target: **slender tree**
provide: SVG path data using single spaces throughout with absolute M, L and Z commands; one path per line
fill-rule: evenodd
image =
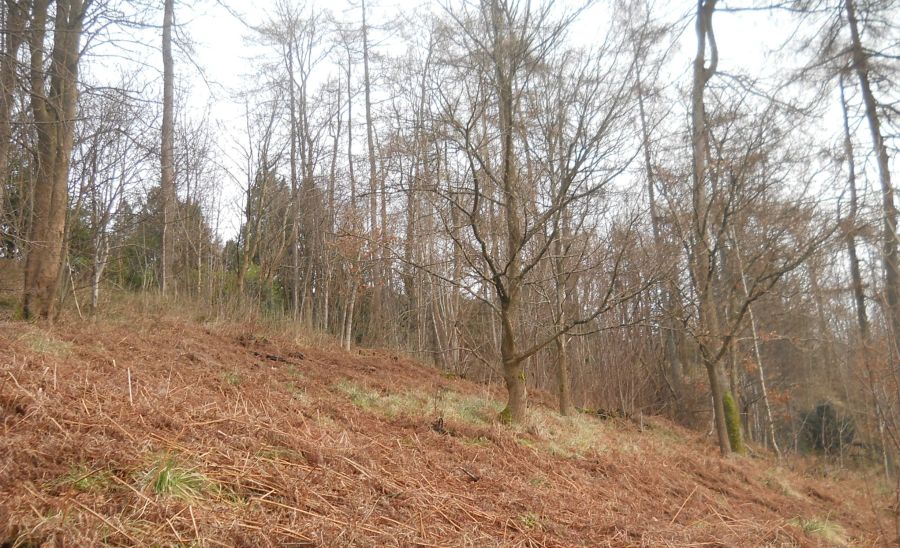
M 173 231 L 175 216 L 176 193 L 174 167 L 174 64 L 172 52 L 172 30 L 174 22 L 174 0 L 164 0 L 164 7 L 162 41 L 163 75 L 163 113 L 162 117 L 160 159 L 161 175 L 162 215 L 159 279 L 161 293 L 166 294 L 172 275 L 172 264 L 174 252 L 174 236 Z
M 19 51 L 25 39 L 24 29 L 28 19 L 28 6 L 25 0 L 9 0 L 0 5 L 0 14 L 2 14 L 2 26 L 5 31 L 0 39 L 0 172 L 4 177 L 9 171 L 9 162 L 10 144 L 12 137 L 11 117 L 17 82 L 16 76 Z M 6 207 L 5 184 L 0 184 L 0 225 L 4 222 L 6 214 Z
M 882 252 L 881 257 L 884 270 L 884 285 L 885 303 L 891 331 L 893 352 L 895 356 L 900 349 L 900 264 L 898 260 L 897 212 L 890 170 L 890 159 L 882 128 L 882 124 L 877 102 L 872 89 L 869 66 L 870 62 L 869 55 L 862 42 L 855 0 L 845 0 L 844 4 L 851 40 L 850 46 L 852 67 L 857 76 L 865 113 L 869 128 L 878 171 L 882 202 Z

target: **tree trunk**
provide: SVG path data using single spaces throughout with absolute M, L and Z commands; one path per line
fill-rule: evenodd
M 757 322 L 752 306 L 748 304 L 748 313 L 750 321 L 753 344 L 754 354 L 757 364 L 757 368 L 758 380 L 760 387 L 761 398 L 764 406 L 765 426 L 766 437 L 777 457 L 781 458 L 781 452 L 777 442 L 770 400 L 768 393 L 760 346 Z M 740 274 L 741 281 L 746 298 L 749 298 L 748 287 L 743 261 L 739 245 L 733 231 L 732 238 L 734 240 L 736 256 Z
M 527 401 L 526 378 L 524 363 L 517 355 L 514 330 L 517 323 L 517 315 L 510 301 L 501 304 L 501 343 L 500 347 L 504 380 L 506 386 L 508 398 L 506 406 L 500 414 L 500 421 L 506 424 L 515 423 L 521 423 L 526 419 L 527 409 Z
M 296 321 L 299 316 L 299 302 L 300 264 L 298 238 L 299 190 L 297 168 L 297 138 L 298 128 L 296 108 L 296 97 L 294 77 L 294 29 L 290 28 L 286 56 L 288 76 L 290 125 L 290 169 L 291 201 L 290 211 L 291 235 L 290 239 L 291 251 L 291 306 L 292 318 Z
M 516 331 L 519 327 L 520 290 L 522 282 L 521 254 L 523 246 L 523 225 L 520 215 L 520 199 L 515 162 L 514 139 L 514 123 L 513 68 L 507 64 L 506 42 L 509 38 L 509 29 L 498 2 L 493 0 L 490 7 L 494 38 L 493 50 L 494 76 L 496 82 L 501 146 L 501 169 L 500 188 L 503 198 L 505 221 L 505 243 L 507 258 L 505 270 L 505 282 L 495 281 L 500 304 L 501 338 L 500 345 L 503 373 L 508 393 L 508 403 L 501 415 L 502 421 L 518 423 L 524 421 L 527 411 L 526 379 L 523 359 L 516 353 Z
M 845 6 L 851 38 L 852 64 L 858 78 L 864 106 L 878 167 L 882 198 L 883 220 L 882 260 L 885 274 L 885 299 L 888 319 L 892 337 L 892 353 L 896 354 L 900 348 L 900 276 L 897 257 L 898 245 L 896 230 L 898 214 L 894 199 L 894 191 L 891 180 L 888 151 L 881 130 L 877 104 L 869 80 L 869 60 L 861 42 L 855 6 L 853 0 L 845 0 Z
M 103 230 L 95 240 L 95 250 L 91 282 L 91 307 L 92 313 L 96 314 L 99 304 L 100 285 L 105 268 L 107 264 L 110 248 L 109 238 L 104 229 L 100 229 Z
M 680 413 L 684 396 L 684 375 L 678 352 L 675 328 L 675 320 L 671 304 L 673 297 L 667 281 L 663 282 L 661 299 L 660 303 L 664 317 L 661 325 L 665 356 L 668 362 L 675 402 L 676 414 Z M 664 245 L 657 208 L 655 192 L 655 181 L 653 175 L 652 160 L 649 129 L 647 125 L 643 96 L 644 92 L 639 69 L 637 73 L 639 118 L 641 127 L 642 139 L 642 146 L 644 154 L 644 167 L 647 179 L 647 187 L 651 224 L 656 251 L 661 253 Z
M 163 63 L 163 111 L 161 133 L 161 182 L 162 216 L 160 260 L 160 289 L 163 294 L 167 293 L 172 270 L 172 264 L 174 257 L 174 236 L 170 226 L 174 220 L 174 211 L 176 203 L 176 196 L 174 176 L 174 65 L 172 53 L 172 29 L 174 18 L 174 0 L 164 0 L 164 13 L 162 47 Z
M 555 258 L 553 263 L 555 288 L 555 328 L 561 331 L 568 320 L 567 312 L 570 306 L 570 297 L 574 290 L 574 275 L 569 267 L 566 259 L 570 237 L 570 230 L 569 215 L 567 209 L 562 207 L 556 220 L 558 226 L 559 234 L 553 244 Z M 568 334 L 562 334 L 555 339 L 557 367 L 558 400 L 560 414 L 564 416 L 570 416 L 573 410 L 571 392 L 569 369 Z
M 77 73 L 80 56 L 80 45 L 85 7 L 81 0 L 56 1 L 54 36 L 49 67 L 49 90 L 45 87 L 44 52 L 49 0 L 35 0 L 33 7 L 32 30 L 30 38 L 31 103 L 37 134 L 38 175 L 34 189 L 33 217 L 29 240 L 32 246 L 26 259 L 24 285 L 23 314 L 26 318 L 50 319 L 57 295 L 63 256 L 65 226 L 68 206 L 68 178 L 77 102 Z
M 348 56 L 346 73 L 347 83 L 347 109 L 348 113 L 347 128 L 348 137 L 347 144 L 348 171 L 350 187 L 350 206 L 353 218 L 351 220 L 353 228 L 356 228 L 357 222 L 357 195 L 355 171 L 353 157 L 353 132 L 352 109 L 353 98 L 352 85 L 352 58 L 348 47 Z
M 730 452 L 731 448 L 725 416 L 724 403 L 724 388 L 719 365 L 715 361 L 704 359 L 704 365 L 707 371 L 708 379 L 710 384 L 714 418 L 714 425 L 721 453 L 724 455 Z
M 839 80 L 844 136 L 844 147 L 848 168 L 848 182 L 850 197 L 847 236 L 848 257 L 851 276 L 851 285 L 853 293 L 860 339 L 862 360 L 874 406 L 880 441 L 882 448 L 883 465 L 886 477 L 890 478 L 890 467 L 887 455 L 887 446 L 884 429 L 884 413 L 881 398 L 876 387 L 875 375 L 872 370 L 872 354 L 869 323 L 865 297 L 864 285 L 861 273 L 856 243 L 858 204 L 854 150 L 850 129 L 848 109 L 846 104 L 844 78 L 842 73 Z
M 419 309 L 421 305 L 419 298 L 417 273 L 412 265 L 419 263 L 419 256 L 416 238 L 416 225 L 418 221 L 418 199 L 416 186 L 419 178 L 419 157 L 414 156 L 414 164 L 408 185 L 407 198 L 407 218 L 404 248 L 404 260 L 405 264 L 402 271 L 404 290 L 406 296 L 407 336 L 407 348 L 417 352 L 422 350 L 419 343 L 412 344 L 413 336 L 419 332 L 421 323 Z
M 867 346 L 869 337 L 869 323 L 865 300 L 864 286 L 861 273 L 856 242 L 858 202 L 854 153 L 850 131 L 843 76 L 840 80 L 840 92 L 843 117 L 844 137 L 844 148 L 848 166 L 848 183 L 850 195 L 847 235 L 847 242 L 851 279 L 851 283 L 856 311 L 858 327 L 862 344 Z
M 0 93 L 0 177 L 8 178 L 9 158 L 9 152 L 12 136 L 11 114 L 16 84 L 16 67 L 18 60 L 18 52 L 24 40 L 24 29 L 27 16 L 27 10 L 23 3 L 8 0 L 2 7 L 3 20 L 2 25 L 5 31 L 2 38 L 2 50 L 0 50 Z M 4 222 L 6 201 L 5 193 L 6 185 L 0 183 L 0 223 Z
M 718 54 L 712 23 L 716 0 L 698 0 L 696 19 L 697 52 L 694 60 L 691 105 L 692 154 L 693 166 L 692 180 L 693 192 L 692 231 L 693 243 L 691 267 L 699 303 L 698 327 L 697 340 L 702 352 L 709 379 L 713 401 L 713 409 L 720 450 L 725 455 L 731 450 L 726 427 L 722 397 L 723 393 L 717 355 L 713 349 L 718 341 L 719 327 L 714 291 L 713 249 L 707 224 L 707 211 L 710 205 L 706 193 L 706 176 L 709 139 L 704 100 L 704 89 L 717 68 Z M 710 64 L 706 66 L 706 45 L 710 46 Z
M 354 310 L 357 292 L 357 285 L 358 285 L 351 275 L 350 281 L 352 286 L 350 298 L 347 307 L 347 311 L 345 320 L 345 326 L 344 351 L 350 351 L 352 345 L 353 323 Z
M 342 123 L 341 106 L 342 97 L 341 82 L 338 78 L 337 83 L 335 114 L 336 125 L 333 140 L 332 153 L 327 190 L 327 238 L 330 243 L 334 243 L 334 235 L 336 231 L 336 171 Z M 322 328 L 325 332 L 332 332 L 330 328 L 331 314 L 331 289 L 337 262 L 333 247 L 329 245 L 325 254 L 326 266 L 326 275 L 324 283 L 324 298 Z
M 557 368 L 559 396 L 559 406 L 560 414 L 564 416 L 572 416 L 573 410 L 570 381 L 568 341 L 568 335 L 561 335 L 556 339 L 557 355 Z
M 367 15 L 367 8 L 364 0 L 361 5 L 362 9 L 362 23 L 364 87 L 366 134 L 369 170 L 369 208 L 371 261 L 372 260 L 373 291 L 368 333 L 370 340 L 374 341 L 379 340 L 381 329 L 382 284 L 385 283 L 385 274 L 379 259 L 381 254 L 381 240 L 378 224 L 378 190 L 375 153 L 374 132 L 371 104 L 371 83 L 369 67 L 369 53 Z

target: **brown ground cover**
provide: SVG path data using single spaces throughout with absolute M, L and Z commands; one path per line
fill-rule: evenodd
M 363 350 L 351 353 L 316 348 L 250 325 L 197 323 L 175 318 L 160 317 L 91 323 L 68 322 L 49 328 L 13 322 L 0 323 L 0 545 L 105 545 L 348 546 L 749 546 L 888 545 L 887 500 L 860 474 L 831 479 L 813 478 L 763 457 L 719 457 L 710 441 L 660 418 L 602 421 L 588 414 L 564 420 L 538 402 L 528 425 L 509 429 L 493 422 L 503 395 L 495 389 L 453 378 L 390 352 Z

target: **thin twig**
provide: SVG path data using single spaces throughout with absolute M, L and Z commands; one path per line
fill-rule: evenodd
M 688 502 L 692 497 L 696 491 L 699 485 L 695 485 L 695 487 L 684 501 L 670 522 L 670 525 L 674 524 L 675 521 L 678 517 Z

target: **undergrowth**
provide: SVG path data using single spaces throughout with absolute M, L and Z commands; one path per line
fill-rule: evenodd
M 492 398 L 462 393 L 442 388 L 429 400 L 414 392 L 385 393 L 348 380 L 342 380 L 331 385 L 336 392 L 348 398 L 356 407 L 389 418 L 402 416 L 412 418 L 440 418 L 452 427 L 453 424 L 465 424 L 480 427 L 494 427 L 498 415 L 503 405 Z M 604 451 L 607 444 L 603 443 L 603 425 L 590 417 L 580 415 L 563 417 L 550 410 L 537 408 L 530 411 L 527 423 L 510 426 L 509 431 L 520 444 L 552 455 L 566 458 L 579 457 Z M 483 444 L 488 438 L 480 436 L 471 440 L 472 444 Z
M 172 456 L 159 461 L 143 475 L 143 484 L 159 496 L 167 496 L 188 501 L 200 499 L 206 494 L 218 491 L 217 486 L 205 476 L 193 469 L 182 466 Z
M 63 485 L 68 485 L 80 492 L 94 492 L 107 490 L 114 486 L 114 481 L 111 474 L 107 471 L 103 469 L 95 469 L 82 465 L 72 467 L 68 473 L 58 479 L 57 483 Z
M 72 347 L 71 343 L 53 338 L 50 334 L 43 331 L 30 331 L 21 337 L 31 350 L 37 353 L 58 357 L 65 357 L 69 355 Z
M 838 524 L 828 519 L 810 518 L 796 518 L 789 521 L 789 524 L 793 525 L 799 528 L 808 535 L 815 536 L 820 538 L 834 545 L 842 546 L 846 546 L 847 542 L 843 528 Z

